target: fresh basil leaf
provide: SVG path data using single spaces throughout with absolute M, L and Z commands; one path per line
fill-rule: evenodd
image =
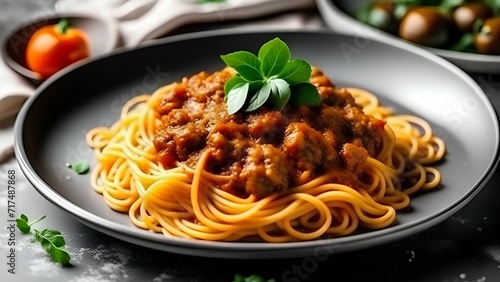
M 304 82 L 291 86 L 291 92 L 294 94 L 290 97 L 292 102 L 297 105 L 308 105 L 312 106 L 321 104 L 322 100 L 320 95 L 316 86 L 308 82 Z
M 35 238 L 38 242 L 42 242 L 44 238 L 41 233 L 41 231 L 35 229 L 34 232 L 35 230 Z
M 258 90 L 263 87 L 264 83 L 267 83 L 267 81 L 261 80 L 263 81 L 258 81 L 250 82 L 249 85 L 249 93 L 257 93 Z
M 235 66 L 234 68 L 242 78 L 249 82 L 262 81 L 264 78 L 262 74 L 258 71 L 255 70 L 252 66 L 248 65 L 242 65 L 238 66 Z
M 44 250 L 51 256 L 53 260 L 63 265 L 64 266 L 69 264 L 70 259 L 70 255 L 66 251 L 62 249 L 66 243 L 62 237 L 60 232 L 53 230 L 45 229 L 41 231 L 35 230 L 35 236 L 36 240 L 40 242 Z
M 43 249 L 49 254 L 51 254 L 53 251 L 54 247 L 51 243 L 51 242 L 47 240 L 42 236 L 38 233 L 37 232 L 36 237 L 37 239 L 40 243 Z
M 238 84 L 229 91 L 227 95 L 227 103 L 228 113 L 231 114 L 235 113 L 242 108 L 246 100 L 248 93 L 249 87 L 249 83 L 241 83 L 239 84 Z
M 21 217 L 17 219 L 16 220 L 16 224 L 19 230 L 24 234 L 30 233 L 31 229 L 30 225 L 28 223 L 28 219 L 25 215 L 21 215 Z
M 241 77 L 249 81 L 253 81 L 263 79 L 262 75 L 260 71 L 261 63 L 258 58 L 258 57 L 251 53 L 247 51 L 239 51 L 231 53 L 224 55 L 222 55 L 221 58 L 226 64 L 226 65 L 235 69 Z
M 51 242 L 54 246 L 59 247 L 64 246 L 66 243 L 60 231 L 47 229 L 45 229 L 40 232 L 42 236 Z
M 278 76 L 283 79 L 291 85 L 307 81 L 310 79 L 312 73 L 312 69 L 310 64 L 304 60 L 300 59 L 293 59 L 287 63 L 282 71 Z
M 70 257 L 69 253 L 61 248 L 53 248 L 50 254 L 52 258 L 54 261 L 59 263 L 64 266 L 69 266 L 70 264 Z
M 221 59 L 225 62 L 227 66 L 232 67 L 234 67 L 242 65 L 248 65 L 252 66 L 259 71 L 261 62 L 260 63 L 259 58 L 252 53 L 247 51 L 237 51 L 224 55 L 220 55 Z
M 239 84 L 243 84 L 246 83 L 246 80 L 245 80 L 238 75 L 237 75 L 227 80 L 224 86 L 225 97 L 225 101 L 227 104 L 227 98 L 229 91 L 235 87 Z
M 266 77 L 270 77 L 278 74 L 282 71 L 284 67 L 289 60 L 291 55 L 288 47 L 280 38 L 275 38 L 262 45 L 258 53 L 258 58 L 261 63 L 260 69 L 262 74 Z
M 256 92 L 256 94 L 251 97 L 249 101 L 248 105 L 245 110 L 246 111 L 253 111 L 257 109 L 263 105 L 268 99 L 270 95 L 271 91 L 271 87 L 268 83 L 264 83 L 260 89 Z
M 32 222 L 29 222 L 29 218 L 24 214 L 21 214 L 19 218 L 17 219 L 16 220 L 16 224 L 19 230 L 24 234 L 30 233 L 31 231 L 31 225 L 32 225 L 42 220 L 46 217 L 45 215 L 36 220 Z
M 55 261 L 59 263 L 64 266 L 70 265 L 70 256 L 68 252 L 63 249 L 66 243 L 60 231 L 55 230 L 45 229 L 41 231 L 34 229 L 33 232 L 36 240 L 40 243 L 42 247 L 51 257 Z M 20 230 L 25 234 L 31 232 L 31 226 L 36 223 L 42 220 L 46 217 L 45 215 L 36 220 L 32 222 L 29 222 L 28 218 L 25 214 L 21 214 L 20 218 L 16 219 L 17 225 Z
M 88 161 L 84 160 L 79 160 L 81 161 L 76 161 L 70 164 L 70 166 L 76 173 L 80 174 L 84 174 L 88 172 L 90 168 Z
M 26 222 L 30 221 L 29 220 L 28 218 L 25 214 L 21 214 L 20 217 L 20 219 Z
M 235 69 L 237 73 L 236 76 L 228 80 L 224 86 L 225 98 L 229 114 L 232 114 L 242 109 L 246 111 L 254 111 L 269 101 L 276 109 L 281 110 L 290 99 L 293 94 L 292 89 L 296 89 L 314 96 L 309 97 L 300 95 L 299 97 L 294 98 L 297 104 L 316 104 L 321 101 L 318 93 L 313 91 L 315 88 L 308 84 L 312 74 L 312 67 L 307 61 L 300 59 L 290 59 L 291 53 L 287 45 L 277 37 L 262 45 L 257 56 L 247 51 L 240 51 L 220 56 L 226 65 Z M 289 87 L 292 85 L 296 85 L 306 83 L 305 86 L 301 85 L 294 88 Z
M 277 110 L 281 110 L 286 104 L 290 98 L 291 94 L 291 91 L 289 85 L 285 80 L 277 78 L 278 79 L 273 79 L 269 81 L 269 83 L 271 87 L 271 94 L 269 98 L 271 102 Z

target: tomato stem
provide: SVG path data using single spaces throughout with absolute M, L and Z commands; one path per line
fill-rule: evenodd
M 57 30 L 62 34 L 65 34 L 69 28 L 70 26 L 69 20 L 65 18 L 62 18 L 56 26 Z

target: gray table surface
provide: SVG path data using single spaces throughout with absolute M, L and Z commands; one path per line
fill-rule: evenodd
M 98 232 L 82 224 L 53 205 L 40 195 L 26 180 L 17 164 L 13 159 L 0 166 L 0 281 L 70 281 L 77 282 L 112 281 L 232 281 L 235 273 L 257 274 L 280 281 L 434 281 L 439 282 L 472 281 L 500 281 L 500 188 L 500 172 L 496 173 L 490 181 L 470 203 L 449 219 L 426 231 L 385 245 L 348 253 L 332 255 L 325 261 L 309 266 L 303 258 L 272 260 L 234 260 L 193 257 L 157 251 L 130 244 Z M 13 174 L 17 177 L 16 188 L 15 209 L 18 214 L 24 213 L 33 218 L 48 215 L 41 225 L 62 231 L 67 242 L 67 249 L 72 257 L 72 267 L 64 268 L 51 261 L 39 245 L 33 243 L 32 238 L 17 231 L 11 232 L 7 216 L 8 202 L 7 177 Z M 0 38 L 32 13 L 42 9 L 51 9 L 54 1 L 0 0 Z M 500 109 L 500 77 L 495 74 L 470 74 L 483 89 L 496 109 Z M 15 274 L 10 273 L 9 242 L 15 239 Z

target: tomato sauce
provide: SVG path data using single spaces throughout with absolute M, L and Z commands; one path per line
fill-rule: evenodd
M 240 196 L 252 194 L 262 198 L 272 193 L 282 192 L 320 175 L 328 175 L 331 181 L 361 188 L 365 185 L 366 160 L 368 156 L 376 156 L 382 145 L 385 122 L 364 114 L 361 107 L 355 103 L 354 98 L 345 90 L 339 89 L 320 69 L 314 68 L 310 82 L 318 87 L 323 103 L 317 106 L 297 106 L 288 104 L 280 111 L 273 110 L 265 105 L 254 112 L 238 112 L 229 116 L 224 100 L 224 83 L 234 74 L 226 69 L 212 73 L 202 72 L 185 78 L 162 98 L 156 109 L 161 116 L 161 124 L 154 139 L 158 162 L 169 168 L 176 167 L 179 162 L 194 168 L 202 153 L 210 149 L 206 170 L 218 174 L 232 176 L 230 181 L 220 184 L 220 188 Z

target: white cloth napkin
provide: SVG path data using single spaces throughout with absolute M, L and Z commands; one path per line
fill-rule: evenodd
M 205 4 L 199 4 L 197 0 L 59 0 L 56 4 L 56 11 L 61 13 L 75 11 L 80 12 L 99 13 L 114 18 L 118 22 L 124 46 L 133 47 L 145 41 L 163 36 L 177 28 L 190 23 L 198 23 L 209 22 L 222 23 L 227 20 L 245 20 L 245 22 L 227 25 L 228 28 L 243 28 L 264 27 L 290 29 L 308 27 L 316 28 L 322 26 L 320 19 L 303 12 L 315 7 L 315 0 L 227 0 L 222 2 Z M 16 115 L 24 103 L 35 91 L 35 87 L 12 70 L 0 59 L 0 163 L 4 162 L 13 156 L 13 125 Z
M 26 100 L 34 91 L 34 87 L 30 83 L 19 76 L 15 72 L 8 68 L 2 58 L 0 56 L 0 164 L 13 156 L 13 145 L 14 141 L 13 134 L 13 126 L 16 114 Z

